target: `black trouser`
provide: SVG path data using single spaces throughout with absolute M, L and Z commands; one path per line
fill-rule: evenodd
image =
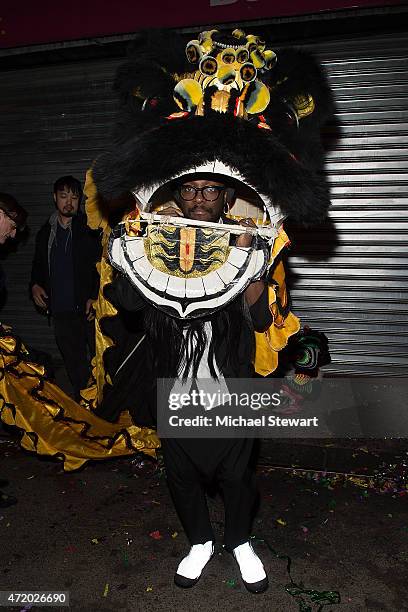
M 90 359 L 95 355 L 95 321 L 87 321 L 85 314 L 73 313 L 56 313 L 53 317 L 54 331 L 57 344 L 62 356 L 68 376 L 73 387 L 75 399 L 79 399 L 80 395 L 79 391 L 87 386 L 90 373 Z
M 248 466 L 253 446 L 253 439 L 161 439 L 168 484 L 176 510 L 191 545 L 198 544 L 215 539 L 210 521 L 205 492 L 205 485 L 215 481 L 221 490 L 224 499 L 225 517 L 224 544 L 230 550 L 249 540 L 253 512 L 257 495 L 256 490 L 254 473 Z

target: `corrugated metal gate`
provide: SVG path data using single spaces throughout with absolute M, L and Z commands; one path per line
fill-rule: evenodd
M 404 375 L 408 374 L 408 273 L 407 268 L 408 240 L 408 182 L 407 178 L 408 156 L 408 37 L 378 36 L 369 38 L 350 39 L 309 46 L 325 66 L 335 96 L 336 116 L 329 132 L 326 169 L 331 188 L 332 204 L 329 224 L 322 228 L 300 232 L 295 237 L 303 256 L 296 256 L 296 244 L 290 266 L 296 277 L 292 294 L 294 308 L 304 322 L 325 332 L 329 337 L 333 363 L 326 369 L 337 373 Z
M 335 373 L 404 375 L 408 370 L 408 342 L 407 311 L 408 275 L 406 271 L 408 220 L 407 142 L 408 124 L 408 43 L 405 36 L 383 36 L 357 37 L 306 45 L 322 61 L 334 90 L 337 110 L 335 122 L 328 129 L 327 173 L 332 187 L 332 206 L 329 223 L 306 231 L 293 227 L 294 246 L 290 260 L 294 311 L 301 316 L 303 322 L 324 331 L 329 337 L 333 362 L 327 369 Z M 57 354 L 52 334 L 43 317 L 35 312 L 27 291 L 35 234 L 53 208 L 52 185 L 56 178 L 67 173 L 82 177 L 93 158 L 103 150 L 116 109 L 116 99 L 110 88 L 118 61 L 104 59 L 3 72 L 0 97 L 2 145 L 0 152 L 0 189 L 14 194 L 29 210 L 31 234 L 28 241 L 2 262 L 8 276 L 9 296 L 1 320 L 13 325 L 26 342 Z
M 118 60 L 89 61 L 85 61 L 9 71 L 3 74 L 0 97 L 2 145 L 0 153 L 0 178 L 1 190 L 11 192 L 29 211 L 30 237 L 25 245 L 19 245 L 16 253 L 10 253 L 2 264 L 8 276 L 8 301 L 1 315 L 3 321 L 11 324 L 27 343 L 50 352 L 59 358 L 52 331 L 45 317 L 36 312 L 27 292 L 36 233 L 54 209 L 52 192 L 54 180 L 62 175 L 72 174 L 83 181 L 87 169 L 106 144 L 110 127 L 113 123 L 117 104 L 115 95 L 112 91 L 112 83 Z

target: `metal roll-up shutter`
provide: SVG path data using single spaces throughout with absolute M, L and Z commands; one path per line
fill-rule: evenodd
M 28 222 L 30 233 L 27 242 L 8 249 L 2 249 L 3 255 L 1 263 L 7 275 L 8 300 L 0 315 L 0 320 L 11 325 L 26 343 L 47 351 L 59 358 L 52 331 L 45 317 L 37 313 L 29 296 L 28 287 L 36 233 L 54 210 L 53 195 L 53 182 L 61 176 L 71 174 L 84 181 L 86 171 L 92 161 L 106 146 L 117 108 L 117 100 L 111 86 L 119 60 L 104 60 L 84 61 L 5 71 L 1 74 L 0 99 L 0 128 L 2 136 L 2 146 L 0 150 L 0 190 L 12 193 L 29 212 Z
M 363 38 L 349 38 L 306 46 L 322 62 L 333 90 L 336 108 L 335 121 L 326 129 L 327 153 L 326 171 L 331 188 L 332 203 L 329 223 L 317 228 L 294 231 L 294 246 L 290 260 L 293 308 L 303 322 L 326 333 L 330 342 L 332 362 L 325 370 L 338 374 L 353 374 L 401 376 L 408 373 L 408 272 L 407 268 L 408 208 L 408 181 L 407 172 L 408 150 L 408 37 L 388 35 Z
M 333 89 L 336 103 L 336 118 L 326 131 L 327 151 L 327 171 L 332 193 L 330 223 L 306 230 L 290 229 L 293 246 L 290 262 L 293 309 L 306 324 L 325 332 L 329 338 L 333 362 L 325 370 L 338 374 L 367 374 L 404 375 L 408 369 L 407 287 L 408 274 L 406 270 L 408 218 L 407 178 L 408 86 L 407 37 L 391 35 L 353 36 L 309 43 L 306 47 L 322 61 Z M 44 319 L 35 312 L 27 292 L 35 234 L 52 209 L 52 183 L 62 174 L 72 174 L 82 179 L 91 162 L 107 145 L 117 106 L 112 86 L 115 69 L 122 60 L 105 58 L 4 71 L 1 76 L 0 95 L 0 125 L 2 136 L 0 155 L 0 190 L 9 191 L 29 210 L 30 237 L 25 245 L 21 244 L 2 261 L 8 277 L 9 297 L 0 319 L 13 325 L 26 342 L 58 355 L 51 330 Z

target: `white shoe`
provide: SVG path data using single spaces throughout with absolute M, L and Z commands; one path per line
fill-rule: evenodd
M 250 543 L 248 541 L 232 550 L 233 554 L 238 564 L 245 587 L 252 593 L 262 593 L 268 588 L 268 579 L 263 565 L 260 559 L 254 551 Z
M 204 568 L 214 554 L 214 546 L 211 540 L 203 544 L 193 545 L 190 550 L 189 554 L 180 562 L 174 577 L 174 581 L 177 586 L 184 588 L 189 588 L 195 585 L 198 581 Z

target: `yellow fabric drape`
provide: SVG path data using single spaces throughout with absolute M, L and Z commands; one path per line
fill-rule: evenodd
M 87 461 L 130 455 L 138 451 L 154 457 L 160 444 L 155 431 L 148 428 L 135 426 L 128 412 L 123 412 L 118 423 L 112 424 L 98 417 L 92 412 L 102 398 L 104 385 L 110 382 L 109 377 L 105 372 L 103 356 L 106 349 L 113 346 L 113 341 L 101 330 L 101 322 L 104 317 L 116 316 L 117 312 L 111 303 L 104 298 L 103 290 L 112 280 L 113 271 L 107 259 L 107 247 L 110 230 L 107 220 L 100 212 L 97 193 L 90 170 L 88 172 L 84 191 L 88 198 L 86 205 L 89 227 L 102 230 L 102 258 L 97 267 L 100 275 L 100 290 L 95 304 L 96 318 L 96 355 L 93 361 L 92 382 L 87 388 L 81 391 L 81 406 L 68 396 L 57 386 L 44 377 L 44 368 L 26 361 L 27 351 L 12 334 L 0 337 L 0 417 L 6 424 L 18 427 L 23 433 L 21 444 L 24 449 L 43 455 L 56 456 L 62 460 L 66 471 L 78 469 Z
M 125 413 L 118 423 L 111 424 L 99 418 L 65 394 L 57 385 L 47 381 L 43 367 L 27 361 L 27 352 L 15 337 L 7 334 L 0 337 L 0 418 L 5 424 L 18 427 L 22 432 L 21 446 L 25 449 L 43 455 L 57 457 L 64 462 L 64 469 L 68 471 L 78 469 L 88 460 L 97 460 L 133 454 L 139 451 L 154 457 L 158 442 L 155 432 L 149 429 L 136 427 Z
M 286 312 L 288 304 L 288 298 L 285 279 L 285 270 L 283 262 L 279 256 L 284 248 L 289 244 L 289 240 L 282 227 L 281 228 L 272 248 L 271 260 L 278 262 L 272 265 L 272 279 L 273 283 L 268 287 L 269 308 L 273 317 L 273 321 L 270 327 L 264 332 L 255 334 L 256 345 L 255 352 L 255 370 L 259 375 L 266 376 L 272 373 L 278 367 L 278 354 L 287 344 L 290 337 L 299 331 L 300 327 L 300 320 L 290 311 Z
M 105 350 L 114 345 L 112 339 L 105 335 L 101 328 L 101 322 L 104 317 L 112 317 L 116 315 L 117 311 L 113 305 L 104 297 L 103 292 L 105 287 L 112 282 L 113 270 L 108 261 L 107 249 L 110 232 L 111 229 L 106 218 L 102 213 L 98 195 L 92 176 L 92 169 L 89 169 L 86 174 L 86 180 L 84 189 L 84 193 L 86 197 L 86 209 L 88 225 L 91 229 L 98 230 L 102 230 L 102 257 L 97 267 L 100 278 L 100 286 L 97 300 L 94 305 L 96 317 L 95 326 L 96 354 L 92 364 L 93 368 L 93 372 L 94 384 L 85 390 L 83 390 L 81 394 L 94 410 L 97 404 L 102 400 L 103 388 L 106 383 L 111 384 L 109 377 L 105 372 L 103 357 Z

